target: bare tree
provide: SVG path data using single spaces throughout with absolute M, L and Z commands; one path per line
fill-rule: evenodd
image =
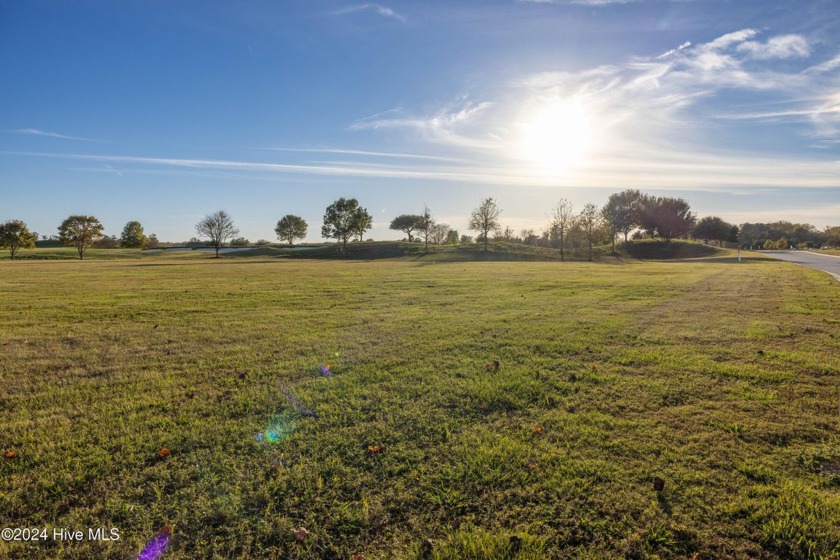
M 440 245 L 446 242 L 448 236 L 450 232 L 450 226 L 447 224 L 437 223 L 432 226 L 429 237 L 434 244 Z
M 424 205 L 423 213 L 419 215 L 419 219 L 416 224 L 416 228 L 418 232 L 418 238 L 421 233 L 424 238 L 424 251 L 428 251 L 428 246 L 429 238 L 432 232 L 435 222 L 428 207 Z
M 562 198 L 555 206 L 552 212 L 551 219 L 551 227 L 556 233 L 559 239 L 559 245 L 561 261 L 564 261 L 564 248 L 565 238 L 572 225 L 574 218 L 573 209 L 573 205 L 568 199 Z
M 226 211 L 220 210 L 218 212 L 208 215 L 196 225 L 196 230 L 199 235 L 210 238 L 210 245 L 214 247 L 217 259 L 219 256 L 219 250 L 225 243 L 229 239 L 234 237 L 239 234 L 239 230 L 234 226 L 232 218 Z
M 469 225 L 469 229 L 482 232 L 484 244 L 484 250 L 487 251 L 488 246 L 489 232 L 498 230 L 500 226 L 498 218 L 502 211 L 493 198 L 487 198 L 481 203 L 479 207 L 473 210 Z

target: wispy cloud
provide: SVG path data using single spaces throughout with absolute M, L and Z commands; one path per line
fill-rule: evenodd
M 351 149 L 327 148 L 294 148 L 274 147 L 267 149 L 272 151 L 298 153 L 312 153 L 337 154 L 391 158 L 411 159 L 437 161 L 463 161 L 465 160 L 455 158 L 439 156 L 420 154 L 397 152 L 390 152 L 374 151 Z
M 591 6 L 603 6 L 617 4 L 625 4 L 639 1 L 641 0 L 516 0 L 517 2 L 524 3 L 549 4 L 569 4 Z
M 483 114 L 493 107 L 494 103 L 488 101 L 474 102 L 465 95 L 429 114 L 412 114 L 400 108 L 392 109 L 363 118 L 351 124 L 350 131 L 371 130 L 404 129 L 412 131 L 428 141 L 439 144 L 454 145 L 479 149 L 491 149 L 496 146 L 496 141 L 484 130 L 478 131 L 473 128 Z
M 840 68 L 840 54 L 829 60 L 810 67 L 804 71 L 808 74 L 818 73 L 822 73 L 829 72 L 838 68 Z
M 656 59 L 660 59 L 665 58 L 685 49 L 691 46 L 693 44 L 689 41 L 686 41 L 677 47 L 669 50 L 662 54 L 656 57 Z
M 840 187 L 840 163 L 827 159 L 825 150 L 804 155 L 809 146 L 829 145 L 840 127 L 840 106 L 836 78 L 830 71 L 840 65 L 840 56 L 823 62 L 811 60 L 812 46 L 806 37 L 792 34 L 770 35 L 755 29 L 741 29 L 698 44 L 687 41 L 657 56 L 629 58 L 622 62 L 577 71 L 551 70 L 518 77 L 478 103 L 466 97 L 424 114 L 398 107 L 354 122 L 350 130 L 403 131 L 440 146 L 458 146 L 470 151 L 475 162 L 507 163 L 521 174 L 534 173 L 516 143 L 522 124 L 552 104 L 573 102 L 587 109 L 596 139 L 585 166 L 554 179 L 556 184 L 599 187 L 631 184 L 644 187 L 726 190 L 736 187 L 787 186 Z M 806 141 L 794 149 L 762 156 L 754 144 L 734 141 L 722 147 L 719 134 L 722 127 L 732 127 L 733 134 L 748 135 L 745 124 L 761 122 L 786 127 L 780 134 L 797 135 Z M 742 103 L 745 98 L 752 100 L 747 111 Z M 627 157 L 613 157 L 617 152 Z
M 93 142 L 106 142 L 103 140 L 67 135 L 33 128 L 24 128 L 22 129 L 7 129 L 6 132 L 24 135 L 40 136 L 67 140 Z
M 811 51 L 809 43 L 804 37 L 797 35 L 784 35 L 774 37 L 763 43 L 756 41 L 744 41 L 738 45 L 737 50 L 741 52 L 747 53 L 753 58 L 759 60 L 797 58 L 801 58 L 809 56 Z
M 399 21 L 404 23 L 407 21 L 405 17 L 388 7 L 378 4 L 367 3 L 363 4 L 352 6 L 334 12 L 335 15 L 342 15 L 364 11 L 372 11 L 381 16 Z

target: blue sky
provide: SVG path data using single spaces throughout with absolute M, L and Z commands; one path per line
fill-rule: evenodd
M 248 239 L 274 239 L 273 224 L 286 213 L 300 214 L 310 223 L 309 241 L 318 241 L 324 208 L 339 196 L 357 197 L 375 218 L 371 238 L 400 238 L 386 227 L 394 216 L 430 207 L 435 218 L 465 233 L 469 212 L 486 196 L 498 198 L 504 226 L 542 228 L 552 205 L 563 196 L 580 208 L 588 201 L 603 205 L 610 193 L 627 188 L 687 198 L 700 215 L 717 215 L 735 223 L 784 219 L 840 226 L 840 3 L 835 0 L 791 1 L 709 0 L 399 1 L 374 3 L 326 1 L 58 2 L 0 0 L 0 220 L 22 219 L 40 233 L 53 234 L 63 218 L 75 212 L 99 216 L 108 234 L 119 234 L 126 221 L 137 220 L 163 240 L 186 240 L 203 214 L 226 208 Z

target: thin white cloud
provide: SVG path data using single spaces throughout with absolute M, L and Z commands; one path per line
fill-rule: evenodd
M 95 139 L 68 135 L 51 132 L 33 128 L 25 128 L 21 129 L 8 129 L 7 132 L 24 135 L 40 136 L 60 139 L 77 141 L 96 142 L 104 142 L 106 141 Z
M 689 41 L 686 41 L 677 47 L 669 50 L 662 54 L 656 57 L 656 59 L 660 59 L 668 57 L 691 46 L 693 44 Z
M 840 68 L 840 54 L 829 60 L 816 65 L 812 66 L 805 70 L 805 74 L 824 73 L 829 72 L 838 68 Z
M 32 152 L 0 152 L 20 156 L 129 164 L 150 170 L 170 169 L 179 172 L 221 171 L 235 173 L 315 175 L 393 179 L 416 179 L 484 185 L 524 186 L 552 188 L 563 186 L 611 189 L 630 184 L 638 188 L 665 189 L 680 191 L 729 191 L 734 187 L 839 188 L 840 160 L 802 160 L 787 158 L 768 158 L 679 153 L 658 159 L 638 157 L 638 153 L 631 151 L 620 157 L 604 157 L 593 161 L 589 167 L 578 170 L 562 179 L 534 174 L 508 165 L 504 162 L 446 166 L 388 165 L 359 162 L 323 162 L 319 164 L 283 164 L 249 161 L 171 158 Z M 86 169 L 105 172 L 105 169 Z
M 404 23 L 407 21 L 406 18 L 392 9 L 379 4 L 367 3 L 344 8 L 333 13 L 336 15 L 343 15 L 363 11 L 372 11 L 381 16 L 399 21 Z
M 461 96 L 458 100 L 443 107 L 431 114 L 425 115 L 414 115 L 400 108 L 388 110 L 359 120 L 349 126 L 351 131 L 372 130 L 401 129 L 411 130 L 433 143 L 483 149 L 491 149 L 498 144 L 486 131 L 480 133 L 471 129 L 484 113 L 493 107 L 494 103 L 486 101 L 475 103 L 466 96 Z
M 419 154 L 396 152 L 386 152 L 350 149 L 328 148 L 289 148 L 275 147 L 266 149 L 273 151 L 297 153 L 314 153 L 337 154 L 392 158 L 399 158 L 438 161 L 465 161 L 459 159 L 448 157 Z
M 517 0 L 517 2 L 524 3 L 549 4 L 569 4 L 589 6 L 603 6 L 617 4 L 623 4 L 640 1 L 641 0 Z

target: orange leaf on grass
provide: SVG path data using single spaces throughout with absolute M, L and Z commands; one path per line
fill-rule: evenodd
M 17 458 L 17 453 L 14 451 L 10 451 L 12 450 L 8 451 L 4 455 L 6 459 L 13 459 Z
M 534 434 L 537 435 L 541 434 L 543 430 L 544 429 L 540 426 L 536 426 L 533 431 Z
M 302 542 L 310 532 L 302 526 L 296 529 L 292 529 L 291 532 L 297 542 Z
M 165 447 L 158 452 L 158 457 L 163 458 L 167 457 L 170 453 L 170 452 L 169 448 Z

